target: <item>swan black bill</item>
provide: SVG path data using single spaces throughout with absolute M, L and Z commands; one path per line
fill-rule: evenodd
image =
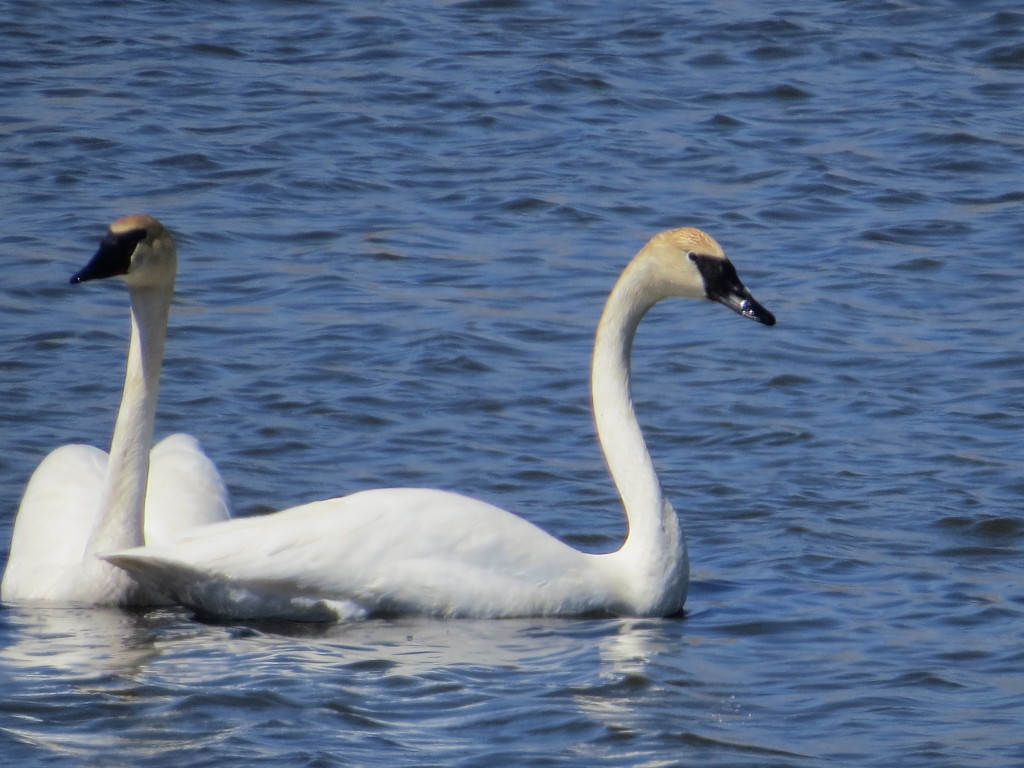
M 775 325 L 775 316 L 753 298 L 749 290 L 744 286 L 731 262 L 726 258 L 696 253 L 688 253 L 688 257 L 697 267 L 703 279 L 707 298 L 722 304 L 743 316 L 769 326 Z
M 749 294 L 745 296 L 712 297 L 714 300 L 726 306 L 743 316 L 768 326 L 773 326 L 776 322 L 775 316 Z
M 734 284 L 721 291 L 708 291 L 708 298 L 727 307 L 740 315 L 768 326 L 773 326 L 776 322 L 775 316 L 756 300 L 745 286 L 737 280 Z
M 91 280 L 109 278 L 127 273 L 136 247 L 147 235 L 146 229 L 136 229 L 120 233 L 109 232 L 101 242 L 99 248 L 88 264 L 71 277 L 70 284 L 76 284 Z

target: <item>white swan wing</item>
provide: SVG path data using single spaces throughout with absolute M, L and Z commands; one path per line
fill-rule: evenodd
M 80 567 L 95 526 L 109 457 L 106 452 L 89 445 L 69 444 L 55 449 L 39 465 L 28 482 L 17 514 L 0 595 L 5 600 L 38 600 L 63 599 L 80 576 Z M 230 502 L 226 487 L 214 465 L 191 436 L 180 434 L 163 439 L 152 451 L 145 516 L 146 540 L 153 543 L 168 543 L 194 527 L 229 519 Z
M 80 563 L 95 525 L 108 457 L 104 451 L 88 445 L 70 444 L 54 449 L 39 465 L 28 482 L 16 517 L 8 560 L 0 590 L 0 597 L 5 600 L 51 599 L 63 594 L 69 574 L 69 564 Z
M 204 452 L 195 438 L 186 434 L 174 434 L 163 439 L 152 448 L 145 507 L 145 540 L 147 544 L 164 544 L 175 540 L 188 531 L 196 527 L 230 519 L 230 498 L 225 484 L 214 463 Z
M 133 549 L 107 556 L 110 561 L 196 611 L 227 618 L 267 618 L 330 620 L 381 613 L 482 617 L 586 612 L 609 607 L 611 589 L 596 556 L 580 553 L 524 520 L 492 505 L 452 493 L 425 489 L 379 489 L 301 506 L 272 515 L 234 520 L 191 532 L 174 544 Z

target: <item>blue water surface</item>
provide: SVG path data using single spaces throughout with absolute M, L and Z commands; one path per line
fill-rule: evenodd
M 140 612 L 17 605 L 0 606 L 0 754 L 13 765 L 574 766 L 1018 766 L 1024 763 L 1024 457 L 1024 258 L 1024 12 L 1011 0 L 917 4 L 900 0 L 601 3 L 495 0 L 459 2 L 92 2 L 45 4 L 0 2 L 0 259 L 0 552 L 5 556 L 22 488 L 43 455 L 62 443 L 108 444 L 120 391 L 127 332 L 127 294 L 115 283 L 67 284 L 115 217 L 142 210 L 161 218 L 179 237 L 180 264 L 156 432 L 193 432 L 224 473 L 238 514 L 252 515 L 374 486 L 421 485 L 457 490 L 507 507 L 588 552 L 617 548 L 625 523 L 594 438 L 587 379 L 591 338 L 604 297 L 627 260 L 651 234 L 669 226 L 699 225 L 721 241 L 751 290 L 780 320 L 767 330 L 706 302 L 664 304 L 645 319 L 634 350 L 635 399 L 660 475 L 688 536 L 694 578 L 685 617 L 661 620 L 373 621 L 328 627 L 202 624 L 180 608 Z

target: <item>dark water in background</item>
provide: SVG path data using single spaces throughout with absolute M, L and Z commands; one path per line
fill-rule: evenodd
M 655 230 L 690 223 L 712 231 L 780 325 L 767 330 L 706 304 L 665 305 L 648 317 L 636 345 L 636 397 L 653 455 L 687 531 L 695 576 L 683 621 L 387 621 L 335 627 L 205 626 L 182 612 L 0 608 L 0 754 L 17 765 L 215 765 L 1014 766 L 1024 764 L 1024 456 L 1020 442 L 1024 395 L 1024 180 L 1024 12 L 1016 2 L 675 2 L 585 4 L 489 0 L 445 3 L 0 3 L 0 256 L 4 268 L 0 296 L 0 541 L 6 542 L 23 485 L 42 455 L 63 442 L 107 442 L 119 393 L 126 337 L 127 295 L 116 285 L 66 286 L 113 218 L 135 210 L 156 214 L 178 233 L 182 260 L 157 430 L 195 433 L 224 472 L 240 514 L 254 514 L 367 487 L 412 484 L 458 489 L 514 510 L 591 552 L 619 545 L 622 515 L 593 439 L 586 379 L 591 335 L 605 294 L 623 264 Z

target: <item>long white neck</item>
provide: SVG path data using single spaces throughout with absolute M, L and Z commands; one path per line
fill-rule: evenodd
M 114 429 L 105 479 L 100 501 L 100 516 L 86 552 L 87 561 L 91 555 L 142 545 L 144 541 L 144 509 L 157 401 L 169 310 L 173 288 L 135 288 L 131 290 L 131 331 L 123 394 Z M 96 566 L 111 570 L 114 578 L 125 583 L 111 587 L 131 592 L 133 581 L 120 579 L 126 574 L 95 558 Z
M 662 297 L 651 290 L 642 264 L 634 262 L 623 273 L 608 299 L 597 330 L 592 367 L 592 394 L 597 433 L 609 470 L 623 502 L 628 526 L 627 538 L 615 557 L 622 565 L 623 576 L 632 586 L 633 600 L 650 604 L 636 606 L 654 612 L 664 607 L 673 608 L 676 601 L 680 607 L 685 596 L 688 568 L 686 550 L 675 513 L 664 495 L 634 410 L 630 388 L 630 358 L 633 339 L 643 315 Z

